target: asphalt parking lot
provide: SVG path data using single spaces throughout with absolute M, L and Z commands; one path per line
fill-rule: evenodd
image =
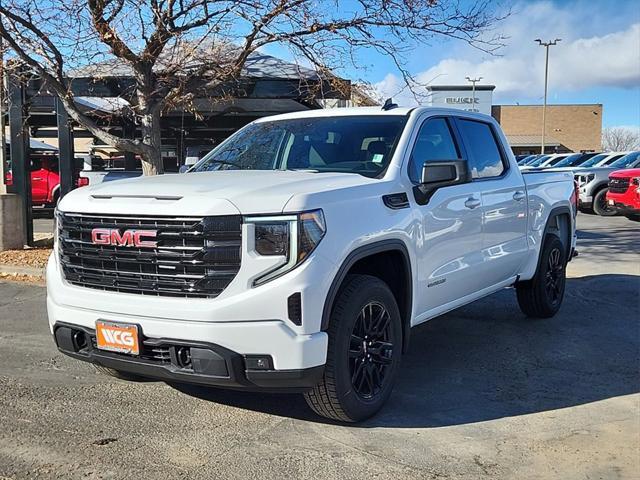
M 390 402 L 377 417 L 355 427 L 328 423 L 312 414 L 301 397 L 251 394 L 200 388 L 175 388 L 159 382 L 128 383 L 97 375 L 90 366 L 59 355 L 47 331 L 44 288 L 20 283 L 0 283 L 0 478 L 341 478 L 366 479 L 431 478 L 435 479 L 524 478 L 600 479 L 636 478 L 640 469 L 640 224 L 623 219 L 579 215 L 579 256 L 570 265 L 566 299 L 560 314 L 551 320 L 531 321 L 520 315 L 513 290 L 506 290 L 414 329 L 411 350 L 403 360 L 403 371 Z

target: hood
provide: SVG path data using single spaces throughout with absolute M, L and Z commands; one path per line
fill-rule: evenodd
M 567 172 L 578 171 L 582 168 L 578 166 L 568 166 L 566 167 L 553 167 L 545 169 L 546 171 L 561 172 Z
M 621 178 L 629 178 L 640 177 L 640 168 L 633 168 L 631 169 L 622 169 L 613 171 L 610 175 L 610 177 Z
M 60 205 L 62 211 L 85 213 L 103 213 L 124 214 L 131 213 L 161 215 L 173 214 L 186 216 L 195 215 L 260 214 L 282 212 L 289 201 L 297 195 L 304 195 L 373 183 L 380 181 L 356 174 L 342 173 L 316 173 L 308 171 L 263 171 L 231 170 L 229 171 L 203 172 L 135 178 L 102 183 L 93 187 L 82 187 L 65 196 Z
M 590 168 L 586 168 L 574 171 L 575 175 L 580 175 L 585 176 L 591 174 L 595 174 L 596 176 L 607 175 L 613 171 L 618 170 L 618 168 L 606 167 L 594 167 Z

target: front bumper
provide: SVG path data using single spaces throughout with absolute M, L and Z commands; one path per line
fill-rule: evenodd
M 584 193 L 580 193 L 578 200 L 578 204 L 579 208 L 591 208 L 593 204 L 593 198 L 591 195 L 587 195 Z
M 190 320 L 188 310 L 183 311 L 183 320 L 110 312 L 106 309 L 95 310 L 58 304 L 52 295 L 47 296 L 47 311 L 51 332 L 55 333 L 56 325 L 70 325 L 85 331 L 94 331 L 97 320 L 103 320 L 138 325 L 144 338 L 156 340 L 165 339 L 174 339 L 186 344 L 194 343 L 213 344 L 242 356 L 253 355 L 266 355 L 271 356 L 274 370 L 298 370 L 323 365 L 326 361 L 328 338 L 326 332 L 318 332 L 311 334 L 303 334 L 290 327 L 287 321 L 276 319 L 237 321 L 217 321 L 206 322 Z
M 53 333 L 56 344 L 61 352 L 74 358 L 128 373 L 169 382 L 175 382 L 261 391 L 306 391 L 314 386 L 322 379 L 324 365 L 290 370 L 273 370 L 271 361 L 266 362 L 267 368 L 262 369 L 254 368 L 256 363 L 251 361 L 252 356 L 245 356 L 216 344 L 172 339 L 156 339 L 142 338 L 142 350 L 138 356 L 109 352 L 97 349 L 95 345 L 95 331 L 90 328 L 59 322 L 54 325 Z M 186 356 L 180 355 L 186 351 L 190 352 Z M 188 358 L 188 362 L 184 362 L 183 358 Z

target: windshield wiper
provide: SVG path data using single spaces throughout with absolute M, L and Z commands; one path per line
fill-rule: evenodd
M 288 171 L 305 171 L 309 172 L 318 173 L 320 172 L 320 170 L 311 168 L 294 168 L 288 167 L 283 170 Z
M 242 169 L 243 168 L 239 165 L 235 163 L 219 159 L 212 159 L 207 162 L 209 165 L 207 166 L 213 166 L 210 164 L 227 165 L 232 166 L 238 169 Z M 208 167 L 207 170 L 209 170 Z

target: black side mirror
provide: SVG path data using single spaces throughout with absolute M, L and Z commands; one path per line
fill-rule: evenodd
M 413 188 L 417 204 L 425 205 L 431 197 L 438 189 L 449 186 L 467 183 L 471 181 L 471 174 L 466 160 L 449 160 L 445 161 L 433 161 L 425 162 L 422 169 L 421 184 Z
M 189 170 L 190 166 L 186 165 L 181 165 L 179 168 L 179 173 L 185 173 Z

